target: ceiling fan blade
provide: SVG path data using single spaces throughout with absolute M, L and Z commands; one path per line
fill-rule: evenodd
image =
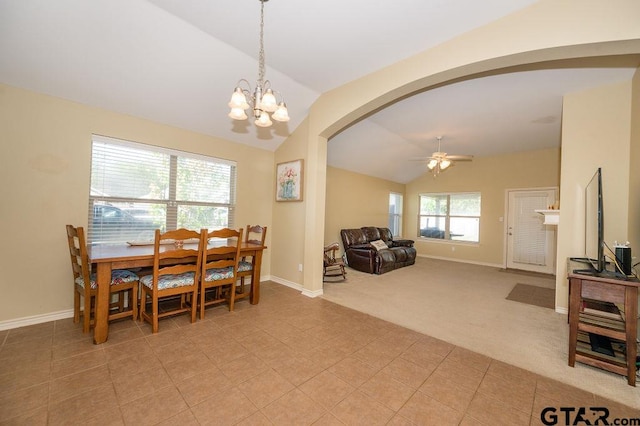
M 417 158 L 413 158 L 409 159 L 409 161 L 422 162 L 427 162 L 435 158 L 433 157 L 419 157 Z
M 447 155 L 447 157 L 446 158 L 452 161 L 472 161 L 473 157 L 472 155 Z

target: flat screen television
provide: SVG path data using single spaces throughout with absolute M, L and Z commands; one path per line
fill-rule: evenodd
M 586 187 L 585 192 L 585 256 L 588 258 L 596 272 L 603 272 L 606 266 L 604 254 L 604 229 L 603 206 L 602 175 L 601 168 L 598 168 Z
M 606 268 L 606 263 L 604 253 L 604 228 L 603 205 L 602 176 L 601 168 L 598 168 L 594 175 L 588 183 L 585 189 L 585 258 L 574 258 L 574 260 L 590 264 L 590 269 L 583 269 L 575 270 L 574 272 L 594 275 L 604 273 Z

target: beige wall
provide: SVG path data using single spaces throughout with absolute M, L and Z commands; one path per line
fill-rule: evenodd
M 340 230 L 344 228 L 358 228 L 366 226 L 388 227 L 389 209 L 389 193 L 394 192 L 404 195 L 405 185 L 332 167 L 327 167 L 327 185 L 325 211 L 325 226 L 324 245 L 338 241 L 342 247 Z
M 632 82 L 631 119 L 631 141 L 630 145 L 629 166 L 630 177 L 629 182 L 629 210 L 628 239 L 631 244 L 632 250 L 633 262 L 636 263 L 640 257 L 640 69 L 635 72 Z
M 310 295 L 322 292 L 321 256 L 325 236 L 326 140 L 345 127 L 381 107 L 411 93 L 462 77 L 504 68 L 564 59 L 640 53 L 640 27 L 637 22 L 640 4 L 637 0 L 619 0 L 613 8 L 609 2 L 541 0 L 530 7 L 396 64 L 323 94 L 311 108 L 305 121 L 275 154 L 122 115 L 0 86 L 0 174 L 4 204 L 0 208 L 3 239 L 0 268 L 2 299 L 0 303 L 0 321 L 69 309 L 71 296 L 65 286 L 69 278 L 62 228 L 66 222 L 85 223 L 89 177 L 89 134 L 94 133 L 213 155 L 238 161 L 240 174 L 237 223 L 260 222 L 270 227 L 264 272 L 301 285 Z M 305 159 L 305 199 L 299 203 L 273 203 L 273 180 L 275 163 L 298 158 Z M 33 244 L 15 230 L 25 228 L 52 255 L 24 257 Z M 45 277 L 46 284 L 41 281 L 23 283 L 19 270 L 28 270 L 33 277 Z M 560 185 L 572 186 L 582 178 L 570 173 L 565 180 L 564 169 Z M 563 238 L 559 231 L 560 244 L 570 244 L 571 233 Z M 304 273 L 297 272 L 302 257 Z M 43 224 L 37 229 L 32 229 L 35 222 Z
M 273 199 L 274 153 L 95 108 L 7 86 L 0 85 L 0 180 L 2 184 L 0 191 L 0 217 L 2 241 L 0 245 L 0 321 L 54 313 L 72 309 L 71 270 L 64 226 L 68 223 L 86 226 L 90 172 L 91 133 L 98 134 L 218 157 L 236 161 L 238 169 L 236 228 L 257 223 L 271 227 Z M 263 262 L 263 275 L 270 275 L 271 251 L 267 249 Z M 267 245 L 272 240 L 268 234 Z
M 274 214 L 274 238 L 279 239 L 290 221 L 302 226 L 295 236 L 303 240 L 305 272 L 301 284 L 310 294 L 320 294 L 322 290 L 321 258 L 325 232 L 324 210 L 326 181 L 326 140 L 336 133 L 370 113 L 409 94 L 460 78 L 484 72 L 495 72 L 510 67 L 539 66 L 547 61 L 587 58 L 640 53 L 640 28 L 636 18 L 640 12 L 640 3 L 636 0 L 619 0 L 613 8 L 609 2 L 595 2 L 541 0 L 531 6 L 490 24 L 460 36 L 419 54 L 323 94 L 310 108 L 307 128 L 295 130 L 293 139 L 305 145 L 307 169 L 313 171 L 305 183 L 305 200 L 296 220 L 289 216 L 282 219 Z M 280 153 L 294 149 L 286 143 L 276 151 L 276 158 L 284 160 L 288 155 Z M 283 270 L 278 265 L 277 274 L 294 275 L 291 271 Z M 274 261 L 272 273 L 277 270 Z
M 461 163 L 434 178 L 432 174 L 427 173 L 407 185 L 405 200 L 405 237 L 415 239 L 418 255 L 452 259 L 484 264 L 503 265 L 505 258 L 505 222 L 500 220 L 505 214 L 506 190 L 551 187 L 558 187 L 560 176 L 560 149 L 546 149 L 499 156 L 474 158 L 471 163 Z M 480 244 L 421 240 L 418 235 L 419 194 L 424 193 L 446 193 L 449 192 L 481 192 Z
M 584 255 L 584 189 L 598 167 L 602 167 L 605 242 L 612 248 L 614 241 L 638 240 L 639 235 L 630 236 L 629 228 L 636 228 L 640 218 L 629 218 L 629 200 L 638 198 L 630 189 L 631 117 L 632 84 L 631 81 L 566 95 L 563 102 L 562 163 L 559 239 L 557 262 L 556 291 L 556 307 L 568 308 L 568 290 L 566 262 L 567 257 Z M 638 152 L 636 146 L 633 152 Z

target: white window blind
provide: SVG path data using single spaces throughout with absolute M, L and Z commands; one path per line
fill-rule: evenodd
M 163 231 L 181 228 L 199 230 L 203 228 L 216 229 L 233 226 L 236 186 L 236 162 L 94 135 L 92 144 L 91 183 L 89 207 L 89 228 L 88 239 L 90 243 L 120 243 L 130 241 L 152 241 L 155 229 Z
M 547 198 L 546 194 L 542 196 L 515 196 L 515 211 L 513 231 L 513 261 L 520 263 L 545 266 L 546 264 L 547 241 L 544 226 L 535 210 L 547 208 Z
M 396 193 L 390 193 L 389 198 L 389 227 L 394 237 L 402 237 L 402 224 L 403 202 L 403 195 Z

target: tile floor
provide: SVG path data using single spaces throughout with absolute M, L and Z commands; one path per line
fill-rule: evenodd
M 611 411 L 609 419 L 639 416 L 635 410 L 512 366 L 318 298 L 311 299 L 290 288 L 269 282 L 263 284 L 260 305 L 250 305 L 246 299 L 237 303 L 234 313 L 221 306 L 208 309 L 204 319 L 191 325 L 186 315 L 161 320 L 159 334 L 151 335 L 149 325 L 125 319 L 112 324 L 108 343 L 93 346 L 91 334 L 82 335 L 81 328 L 68 319 L 0 332 L 0 425 L 61 425 L 174 425 L 209 424 L 232 425 L 543 425 L 540 415 L 544 407 L 556 407 L 560 425 L 565 423 L 565 412 L 558 408 L 605 406 Z

